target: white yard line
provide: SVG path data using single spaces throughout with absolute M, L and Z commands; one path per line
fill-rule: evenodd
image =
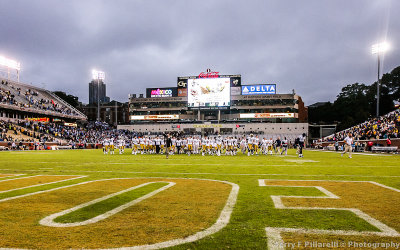
M 305 182 L 309 181 L 318 182 L 353 182 L 370 183 L 385 188 L 398 192 L 400 192 L 400 190 L 381 184 L 371 181 L 340 181 L 318 180 L 289 180 L 259 179 L 259 186 L 268 187 L 315 187 L 325 194 L 327 196 L 287 196 L 281 195 L 279 196 L 271 195 L 275 208 L 280 209 L 316 210 L 329 210 L 350 211 L 360 218 L 379 229 L 381 232 L 369 231 L 363 231 L 363 232 L 351 230 L 324 230 L 300 228 L 279 228 L 267 227 L 265 228 L 268 240 L 268 249 L 279 250 L 285 249 L 286 245 L 282 238 L 281 233 L 290 233 L 313 234 L 340 235 L 368 236 L 372 235 L 384 237 L 400 237 L 400 234 L 394 229 L 356 208 L 341 208 L 303 207 L 288 207 L 284 205 L 281 198 L 313 198 L 317 199 L 321 198 L 332 199 L 337 199 L 341 198 L 337 196 L 320 186 L 299 186 L 277 185 L 267 185 L 265 181 L 272 181 Z
M 76 179 L 83 178 L 82 176 L 77 176 L 77 177 L 65 179 L 66 180 L 62 180 L 50 182 L 39 184 L 28 186 L 23 187 L 19 188 L 4 190 L 5 191 L 0 191 L 0 193 L 5 193 L 13 191 L 19 190 L 36 187 L 51 184 L 58 183 Z M 52 176 L 70 176 L 68 175 L 37 175 L 33 176 L 26 177 L 11 179 L 12 180 L 18 180 L 27 178 L 31 177 L 35 177 Z
M 32 176 L 27 176 L 18 178 L 14 178 L 10 179 L 0 180 L 0 182 L 5 182 L 15 180 L 17 180 L 29 178 L 40 176 L 42 175 L 34 175 Z
M 215 223 L 210 227 L 193 235 L 183 238 L 152 244 L 139 246 L 127 247 L 116 248 L 114 249 L 128 250 L 151 249 L 157 249 L 171 247 L 179 245 L 196 241 L 213 234 L 219 231 L 223 228 L 229 223 L 231 214 L 236 203 L 237 198 L 239 190 L 239 186 L 237 184 L 225 181 L 214 180 L 202 179 L 198 180 L 204 180 L 220 182 L 228 184 L 232 186 L 231 192 L 223 209 L 221 212 L 219 217 Z
M 73 184 L 68 186 L 64 186 L 51 189 L 40 191 L 29 193 L 21 195 L 10 197 L 2 199 L 0 199 L 0 202 L 3 202 L 11 200 L 16 199 L 33 195 L 42 193 L 49 192 L 55 190 L 61 189 L 67 187 L 78 185 L 79 183 L 77 184 Z M 74 178 L 58 181 L 59 183 L 68 181 L 83 178 L 88 176 L 79 176 Z M 38 186 L 50 184 L 48 183 L 44 183 L 46 184 L 41 184 Z M 10 191 L 12 190 L 7 190 L 7 192 Z M 29 187 L 25 187 L 23 188 L 27 188 Z
M 7 176 L 0 176 L 0 179 L 4 179 L 7 178 L 21 176 L 26 174 L 3 174 Z M 0 182 L 2 181 L 4 180 L 0 180 Z
M 2 202 L 23 197 L 25 197 L 37 194 L 44 193 L 89 183 L 96 181 L 100 181 L 120 179 L 144 179 L 148 178 L 155 179 L 171 179 L 200 180 L 211 181 L 223 183 L 231 185 L 232 187 L 231 191 L 228 197 L 224 207 L 216 221 L 213 225 L 206 229 L 184 238 L 180 238 L 172 240 L 146 245 L 126 247 L 114 248 L 117 249 L 131 250 L 134 249 L 157 249 L 175 246 L 182 244 L 187 243 L 193 242 L 213 234 L 219 231 L 223 228 L 229 223 L 232 212 L 237 200 L 237 198 L 239 191 L 239 185 L 231 182 L 225 181 L 216 180 L 208 179 L 184 178 L 175 178 L 153 177 L 138 177 L 134 178 L 118 178 L 97 180 L 84 182 L 70 185 L 47 190 L 23 195 L 15 197 L 12 197 L 0 200 Z M 13 249 L 11 248 L 1 248 L 4 249 Z
M 81 226 L 91 224 L 105 219 L 123 210 L 157 194 L 158 193 L 163 191 L 171 187 L 177 183 L 171 182 L 165 182 L 169 184 L 167 185 L 147 194 L 113 209 L 106 212 L 90 219 L 84 221 L 72 223 L 60 223 L 54 222 L 55 219 L 66 214 L 73 212 L 80 209 L 100 202 L 113 197 L 147 185 L 154 183 L 164 183 L 162 182 L 147 182 L 118 192 L 102 197 L 80 205 L 74 207 L 57 213 L 52 214 L 40 220 L 39 224 L 46 226 L 55 227 L 68 227 Z

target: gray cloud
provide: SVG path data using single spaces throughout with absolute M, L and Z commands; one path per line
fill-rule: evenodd
M 392 50 L 388 52 L 384 61 L 384 73 L 399 65 L 400 23 L 396 10 L 400 9 L 400 2 L 392 0 L 377 1 L 373 0 L 331 1 L 326 0 L 286 1 L 182 1 L 167 0 L 163 1 L 109 1 L 93 0 L 85 1 L 35 0 L 2 0 L 0 11 L 0 54 L 20 60 L 22 65 L 21 80 L 51 90 L 62 90 L 78 96 L 83 101 L 88 101 L 88 85 L 91 69 L 95 67 L 106 72 L 107 93 L 113 99 L 127 101 L 128 93 L 144 93 L 146 87 L 175 86 L 177 76 L 195 75 L 209 67 L 224 74 L 242 74 L 242 80 L 244 84 L 277 83 L 279 93 L 289 93 L 293 88 L 309 104 L 318 101 L 333 100 L 343 86 L 356 82 L 369 84 L 376 80 L 376 57 L 370 54 L 370 45 L 387 37 L 392 44 Z

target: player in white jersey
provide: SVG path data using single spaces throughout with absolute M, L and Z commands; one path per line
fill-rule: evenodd
M 202 146 L 202 155 L 204 156 L 207 150 L 207 144 L 206 146 L 207 142 L 207 137 L 203 137 L 201 142 Z
M 252 156 L 254 153 L 254 138 L 252 133 L 249 138 L 248 136 L 247 142 L 248 144 L 248 155 L 249 157 L 251 153 Z
M 228 149 L 228 137 L 226 137 L 222 139 L 222 153 L 223 151 L 225 155 L 227 155 Z
M 145 138 L 141 137 L 140 136 L 139 141 L 141 154 L 144 154 L 145 150 Z
M 194 154 L 198 154 L 199 153 L 200 143 L 200 139 L 196 137 L 196 138 L 193 139 L 193 150 Z
M 177 140 L 174 136 L 171 140 L 172 146 L 171 144 L 170 154 L 174 155 L 173 154 L 175 153 L 176 149 L 176 140 Z
M 110 154 L 114 154 L 114 139 L 115 138 L 111 137 L 109 146 L 110 150 Z
M 253 140 L 253 144 L 254 150 L 256 155 L 258 155 L 259 149 L 259 138 L 257 135 Z
M 222 140 L 221 136 L 218 136 L 216 139 L 217 150 L 216 151 L 217 156 L 220 156 L 221 155 L 222 145 Z
M 288 143 L 288 141 L 286 137 L 283 137 L 285 138 L 281 141 L 282 145 L 281 143 L 282 147 L 282 151 L 281 154 L 282 156 L 285 152 L 285 155 L 287 155 Z
M 261 150 L 262 154 L 267 154 L 267 141 L 264 137 L 261 141 Z
M 299 157 L 301 158 L 305 157 L 303 155 L 303 149 L 305 146 L 305 144 L 306 134 L 304 133 L 298 137 L 299 143 Z
M 208 152 L 212 155 L 214 155 L 215 152 L 216 154 L 216 150 L 217 146 L 216 142 L 214 138 L 210 138 L 210 152 Z
M 146 137 L 145 138 L 145 152 L 146 154 L 150 152 L 150 138 Z
M 191 153 L 193 153 L 193 149 L 194 139 L 192 137 L 188 137 L 187 140 L 187 154 L 190 156 Z
M 109 150 L 109 146 L 110 142 L 108 138 L 105 138 L 103 141 L 103 154 L 108 154 Z
M 245 154 L 247 149 L 247 142 L 245 137 L 244 136 L 240 142 L 240 147 L 242 154 Z
M 206 142 L 207 152 L 209 154 L 211 154 L 211 138 L 207 138 Z
M 185 153 L 187 150 L 187 138 L 183 137 L 185 138 L 182 138 L 182 153 Z
M 232 155 L 233 146 L 232 142 L 233 143 L 232 139 L 231 137 L 227 137 L 226 140 L 226 148 L 225 155 Z
M 160 141 L 161 139 L 160 152 L 162 154 L 164 154 L 165 150 L 165 141 L 163 136 L 161 136 L 161 137 Z
M 125 145 L 125 141 L 121 136 L 117 141 L 119 152 L 119 154 L 123 154 L 124 153 Z
M 207 144 L 206 146 L 207 137 L 203 137 L 201 140 L 201 153 L 204 157 L 204 155 L 207 150 Z
M 156 143 L 155 145 L 156 141 L 156 138 L 150 138 L 150 144 L 149 142 L 150 148 L 150 153 L 153 154 L 156 152 Z
M 176 141 L 177 154 L 180 154 L 181 152 L 182 145 L 182 141 L 181 138 L 177 138 Z
M 139 139 L 136 137 L 135 136 L 132 140 L 132 154 L 135 154 L 136 156 L 139 146 Z
M 267 140 L 267 149 L 269 154 L 272 155 L 273 153 L 273 146 L 274 142 L 272 138 L 268 139 L 270 140 Z
M 238 146 L 238 140 L 235 136 L 233 139 L 233 154 L 236 155 L 237 154 Z
M 160 153 L 161 149 L 161 142 L 162 142 L 160 137 L 155 137 L 157 138 L 154 138 L 155 149 L 155 153 L 158 154 Z

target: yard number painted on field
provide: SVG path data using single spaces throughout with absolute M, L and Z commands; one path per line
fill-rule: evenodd
M 300 188 L 309 187 L 315 187 L 324 194 L 321 196 L 294 196 L 270 195 L 276 209 L 322 210 L 339 210 L 352 212 L 357 216 L 377 228 L 380 231 L 327 230 L 300 228 L 267 227 L 266 232 L 268 239 L 268 245 L 270 249 L 282 249 L 289 244 L 284 241 L 283 234 L 301 234 L 323 235 L 360 236 L 395 237 L 400 242 L 399 226 L 400 222 L 400 190 L 393 188 L 371 181 L 342 181 L 308 180 L 304 181 L 300 180 L 271 180 L 259 179 L 259 186 L 266 187 L 296 187 Z
M 218 231 L 227 225 L 238 194 L 239 186 L 233 183 L 221 181 L 196 179 L 140 178 L 127 178 L 86 181 L 82 180 L 78 183 L 61 186 L 62 181 L 80 178 L 79 176 L 62 177 L 52 176 L 21 177 L 0 184 L 0 189 L 4 190 L 3 196 L 7 194 L 7 185 L 9 190 L 23 189 L 29 187 L 23 195 L 16 195 L 0 198 L 0 229 L 1 233 L 0 248 L 22 248 L 35 249 L 48 248 L 52 249 L 71 248 L 128 248 L 144 248 L 153 249 L 173 246 L 198 240 Z M 56 188 L 53 183 L 59 183 Z

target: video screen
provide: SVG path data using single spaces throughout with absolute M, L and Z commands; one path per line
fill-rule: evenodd
M 188 79 L 188 107 L 219 107 L 230 106 L 230 78 L 200 78 L 196 79 Z

